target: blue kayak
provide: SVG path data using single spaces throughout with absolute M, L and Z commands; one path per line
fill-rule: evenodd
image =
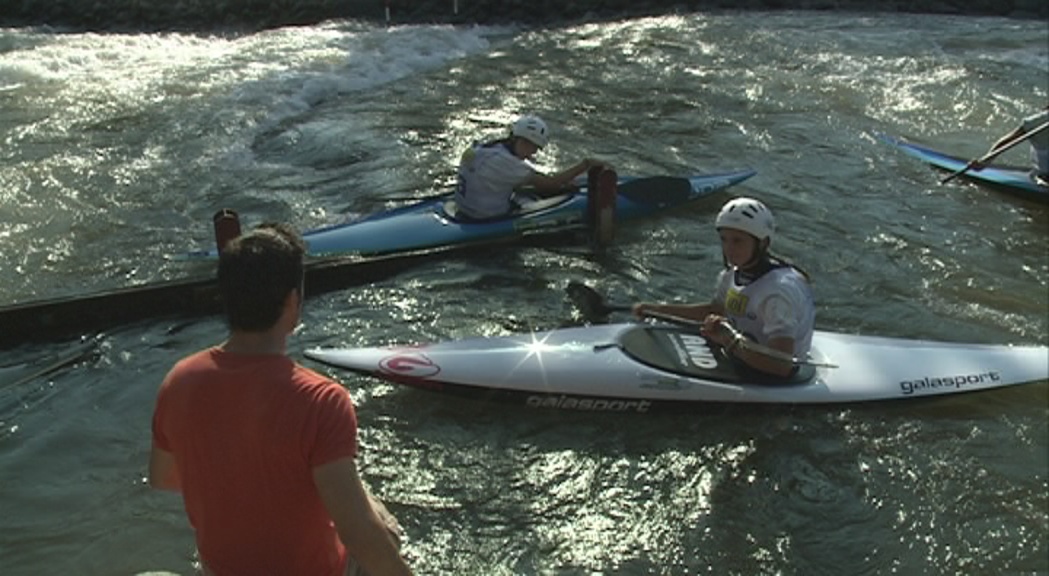
M 989 185 L 1001 190 L 1049 202 L 1049 188 L 1035 181 L 1031 168 L 995 165 L 990 165 L 978 170 L 972 168 L 958 177 Z M 937 151 L 905 140 L 885 135 L 877 135 L 880 139 L 907 154 L 939 169 L 953 173 L 963 169 L 970 160 Z
M 429 199 L 403 207 L 377 213 L 359 220 L 308 231 L 303 234 L 310 257 L 325 257 L 354 255 L 371 256 L 449 248 L 464 245 L 508 241 L 528 235 L 556 233 L 585 228 L 588 198 L 585 185 L 577 190 L 558 196 L 521 202 L 521 206 L 505 217 L 480 221 L 468 221 L 456 217 L 456 206 L 450 196 Z M 750 168 L 735 171 L 687 177 L 660 176 L 652 177 L 626 177 L 619 179 L 617 186 L 615 220 L 621 222 L 651 216 L 692 202 L 746 180 L 757 172 Z M 217 250 L 189 252 L 179 259 L 213 259 L 217 257 Z

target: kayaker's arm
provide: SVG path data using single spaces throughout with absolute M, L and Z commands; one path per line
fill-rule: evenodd
M 604 163 L 594 159 L 586 158 L 576 164 L 557 173 L 550 175 L 537 172 L 532 177 L 526 184 L 533 187 L 540 195 L 562 193 L 565 187 L 572 183 L 576 178 L 588 172 L 590 168 L 604 165 Z
M 764 345 L 751 341 L 733 327 L 723 318 L 717 315 L 712 315 L 706 318 L 702 332 L 710 341 L 722 346 L 726 354 L 737 359 L 756 370 L 779 377 L 789 377 L 795 369 L 793 356 L 794 339 L 787 337 L 772 338 Z
M 996 157 L 1017 142 L 1017 139 L 1025 135 L 1025 131 L 1022 125 L 997 140 L 980 159 L 971 161 L 968 166 L 975 170 L 979 170 L 983 168 Z
M 794 345 L 794 340 L 789 338 L 775 338 L 770 340 L 766 346 L 759 345 L 740 335 L 740 340 L 733 340 L 725 349 L 728 354 L 742 361 L 750 367 L 762 372 L 786 378 L 791 375 L 795 368 L 792 356 Z

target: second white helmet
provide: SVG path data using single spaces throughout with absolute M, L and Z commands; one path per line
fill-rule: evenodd
M 517 137 L 525 138 L 540 148 L 546 147 L 548 140 L 548 128 L 544 121 L 537 116 L 531 115 L 524 115 L 517 119 L 511 126 L 511 135 Z
M 759 239 L 772 239 L 775 231 L 775 222 L 772 212 L 761 202 L 755 199 L 747 197 L 739 197 L 728 202 L 723 206 L 716 219 L 716 229 L 729 228 L 743 231 Z

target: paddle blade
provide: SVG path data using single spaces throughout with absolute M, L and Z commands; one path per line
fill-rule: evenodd
M 604 302 L 603 296 L 588 286 L 580 282 L 574 280 L 569 282 L 566 291 L 569 298 L 586 321 L 602 321 L 613 311 L 630 311 L 630 306 L 610 306 Z
M 687 200 L 692 193 L 692 184 L 687 178 L 670 176 L 656 176 L 633 179 L 622 183 L 618 185 L 618 194 L 635 202 L 660 205 L 665 204 L 676 204 Z

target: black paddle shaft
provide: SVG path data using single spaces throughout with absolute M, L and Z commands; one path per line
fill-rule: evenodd
M 570 298 L 586 319 L 592 321 L 605 319 L 610 314 L 616 312 L 631 312 L 633 307 L 629 305 L 611 304 L 606 303 L 602 295 L 595 290 L 584 284 L 574 280 L 569 282 L 566 291 Z M 703 324 L 694 320 L 660 312 L 648 311 L 645 316 L 685 326 L 697 327 Z

